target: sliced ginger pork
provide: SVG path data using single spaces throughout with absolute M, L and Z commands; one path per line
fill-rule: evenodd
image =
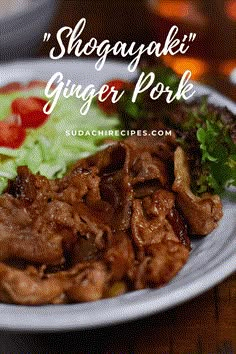
M 77 162 L 64 178 L 49 182 L 45 177 L 34 175 L 25 167 L 19 168 L 17 178 L 9 184 L 9 188 L 0 198 L 0 301 L 31 305 L 53 303 L 65 303 L 97 300 L 123 291 L 162 286 L 173 278 L 187 261 L 190 250 L 187 223 L 191 233 L 206 234 L 214 228 L 222 215 L 221 205 L 218 197 L 212 196 L 194 197 L 189 188 L 190 179 L 185 155 L 179 147 L 174 154 L 176 146 L 169 138 L 140 137 L 113 144 L 104 150 Z

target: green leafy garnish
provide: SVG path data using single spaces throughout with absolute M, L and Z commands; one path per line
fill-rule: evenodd
M 211 190 L 216 193 L 221 193 L 225 187 L 236 186 L 236 145 L 231 137 L 231 125 L 223 121 L 220 112 L 216 110 L 210 110 L 208 105 L 206 103 L 206 99 L 204 98 L 196 111 L 195 107 L 194 114 L 189 111 L 189 118 L 183 126 L 185 130 L 196 130 L 196 138 L 200 148 L 201 156 L 202 173 L 196 181 L 196 191 L 199 193 L 205 192 Z
M 156 113 L 157 108 L 160 114 L 165 115 L 165 112 L 160 111 L 160 106 L 164 109 L 171 105 L 166 103 L 166 99 L 165 95 L 161 96 L 158 100 L 155 101 L 150 98 L 150 91 L 152 87 L 148 90 L 139 94 L 137 97 L 135 102 L 132 102 L 133 88 L 131 85 L 130 89 L 126 89 L 125 94 L 121 98 L 121 99 L 118 103 L 118 109 L 120 118 L 124 128 L 128 129 L 137 127 L 137 124 L 141 124 L 144 129 L 148 126 L 148 121 L 152 120 Z M 170 87 L 174 94 L 177 92 L 180 80 L 177 74 L 170 68 L 160 64 L 160 65 L 148 67 L 141 67 L 141 71 L 148 75 L 151 71 L 155 76 L 155 80 L 152 86 L 156 86 L 159 82 L 163 83 L 165 87 Z

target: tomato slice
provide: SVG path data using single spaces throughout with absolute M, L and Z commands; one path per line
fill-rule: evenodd
M 0 94 L 6 94 L 20 91 L 24 89 L 24 86 L 19 82 L 14 82 L 10 83 L 2 87 L 0 87 Z
M 115 102 L 114 104 L 111 100 L 112 95 L 109 95 L 106 100 L 102 102 L 102 101 L 97 100 L 97 103 L 100 109 L 108 115 L 109 115 L 113 114 L 117 112 L 117 106 Z M 124 89 L 130 85 L 128 82 L 118 79 L 117 79 L 106 82 L 108 83 L 105 84 L 108 85 L 110 89 L 101 96 L 103 98 L 105 98 L 108 94 L 112 87 L 116 90 L 119 91 Z
M 29 82 L 25 87 L 25 89 L 41 88 L 45 88 L 47 84 L 47 81 L 39 80 L 33 80 Z
M 18 82 L 13 82 L 6 85 L 2 87 L 0 87 L 0 94 L 6 94 L 15 92 L 31 90 L 31 89 L 40 88 L 45 89 L 47 84 L 47 81 L 41 80 L 33 80 L 24 85 L 22 83 Z M 52 89 L 56 87 L 57 86 L 53 85 L 51 87 Z
M 21 123 L 23 128 L 37 128 L 41 126 L 45 123 L 49 116 L 43 112 L 43 108 L 47 101 L 41 98 L 32 96 L 27 98 L 20 97 L 22 98 L 17 98 L 13 101 L 11 105 L 12 113 L 15 114 L 19 115 L 21 119 Z
M 19 148 L 23 143 L 26 137 L 26 132 L 24 128 L 23 127 L 16 124 L 11 124 L 1 121 L 0 122 L 0 146 L 14 149 Z

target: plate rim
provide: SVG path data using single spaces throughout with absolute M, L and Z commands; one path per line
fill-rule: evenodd
M 46 310 L 47 315 L 43 321 L 39 317 L 35 321 L 35 313 L 41 312 L 41 316 L 45 316 L 44 310 L 54 309 L 69 307 L 75 309 L 79 316 L 79 308 L 88 306 L 90 304 L 94 307 L 99 304 L 116 302 L 117 298 L 107 299 L 103 299 L 92 303 L 79 304 L 61 305 L 29 306 L 24 306 L 8 304 L 0 304 L 0 315 L 2 312 L 2 308 L 9 309 L 9 317 L 15 320 L 11 323 L 6 319 L 6 315 L 0 317 L 0 329 L 23 332 L 46 332 L 50 331 L 57 332 L 68 330 L 74 330 L 89 329 L 122 323 L 145 317 L 152 314 L 163 312 L 181 304 L 194 298 L 205 292 L 223 280 L 235 271 L 235 261 L 234 252 L 230 257 L 223 261 L 224 269 L 220 263 L 221 270 L 219 273 L 219 267 L 215 268 L 206 274 L 187 284 L 181 289 L 177 288 L 172 292 L 172 296 L 166 298 L 168 301 L 161 308 L 157 306 L 158 294 L 156 299 L 146 299 L 142 301 L 139 300 L 132 304 L 129 300 L 126 305 L 122 304 L 123 311 L 118 312 L 109 307 L 109 312 L 98 317 L 91 323 L 84 321 L 77 321 L 74 317 L 72 322 L 67 321 L 63 322 L 62 320 L 57 323 L 47 322 L 49 316 Z M 0 68 L 0 74 L 2 70 L 8 70 L 15 66 L 26 66 L 30 65 L 34 68 L 41 64 L 45 65 L 49 65 L 56 68 L 56 64 L 65 65 L 70 64 L 70 66 L 80 63 L 80 65 L 87 64 L 94 64 L 97 59 L 85 58 L 76 59 L 66 58 L 57 62 L 43 58 L 38 59 L 32 59 L 18 60 L 7 63 L 1 63 Z M 236 104 L 231 100 L 208 86 L 194 82 L 196 88 L 208 91 L 214 97 L 218 98 L 222 101 L 236 113 Z M 106 70 L 106 66 L 111 68 L 114 66 L 124 69 L 125 76 L 133 77 L 135 74 L 127 72 L 127 63 L 115 60 L 107 60 L 103 69 Z M 21 311 L 25 312 L 20 321 L 17 317 Z M 64 313 L 62 314 L 56 313 L 57 316 L 63 317 Z M 145 305 L 142 309 L 141 305 L 144 301 Z M 150 290 L 155 293 L 158 289 Z M 121 296 L 129 296 L 129 293 Z M 31 315 L 31 321 L 27 320 Z M 115 318 L 112 316 L 116 312 Z M 202 288 L 201 283 L 205 284 Z M 146 290 L 140 290 L 145 293 Z M 55 315 L 52 310 L 52 316 Z M 131 293 L 137 293 L 137 291 Z

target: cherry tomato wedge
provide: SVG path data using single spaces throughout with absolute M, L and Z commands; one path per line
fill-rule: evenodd
M 47 82 L 42 80 L 33 80 L 29 82 L 25 87 L 25 89 L 41 88 L 45 88 L 47 84 Z
M 112 94 L 107 97 L 107 96 L 110 90 L 111 92 L 112 86 L 115 90 L 119 91 L 129 87 L 130 85 L 131 84 L 127 82 L 119 79 L 115 79 L 107 82 L 106 85 L 108 85 L 110 89 L 102 95 L 102 98 L 108 97 L 107 98 L 104 102 L 97 100 L 97 103 L 100 109 L 108 115 L 110 115 L 117 112 L 117 105 L 111 101 L 112 95 Z
M 17 98 L 13 101 L 11 105 L 12 113 L 15 114 L 19 115 L 21 119 L 21 123 L 23 128 L 37 128 L 41 126 L 45 123 L 48 118 L 48 115 L 43 112 L 43 108 L 47 101 L 41 98 L 32 96 L 27 98 L 21 97 L 22 98 Z
M 0 122 L 0 146 L 2 147 L 13 148 L 11 149 L 19 148 L 23 143 L 26 137 L 26 132 L 24 128 L 23 127 L 16 124 L 11 124 L 1 121 Z
M 6 94 L 20 91 L 24 89 L 24 86 L 19 82 L 14 82 L 10 83 L 2 87 L 0 87 L 0 94 Z

